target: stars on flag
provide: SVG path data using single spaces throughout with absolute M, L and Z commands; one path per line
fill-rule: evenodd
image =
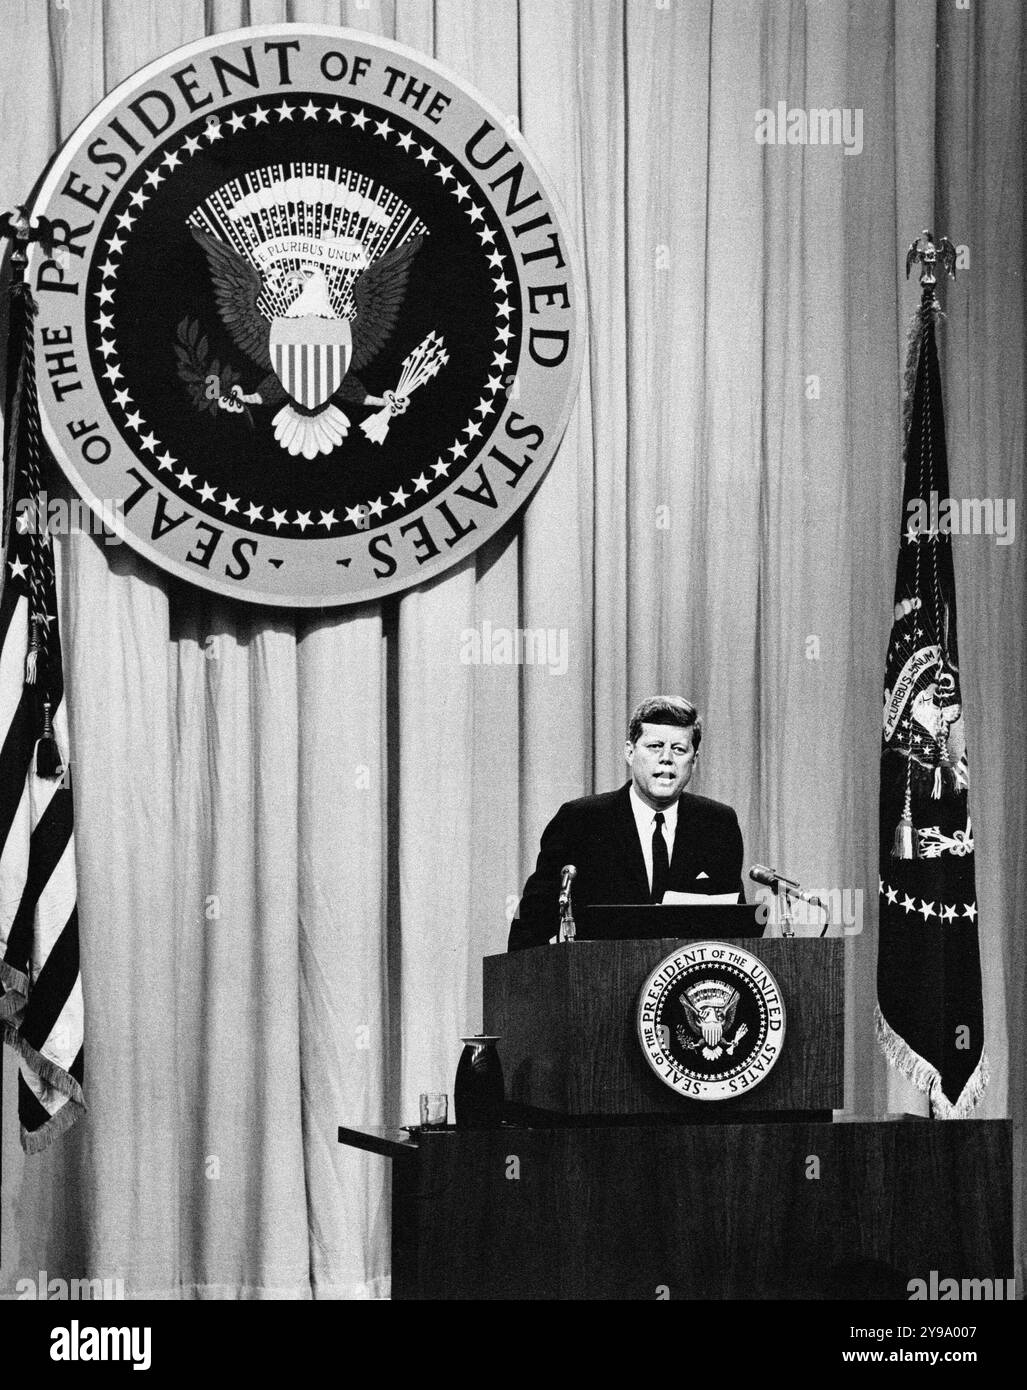
M 932 918 L 943 923 L 952 922 L 963 917 L 973 922 L 978 914 L 976 902 L 967 904 L 938 902 L 921 899 L 911 896 L 907 893 L 903 893 L 901 902 L 898 901 L 900 890 L 879 878 L 879 892 L 888 905 L 897 905 L 907 916 L 911 913 L 922 916 L 925 923 Z

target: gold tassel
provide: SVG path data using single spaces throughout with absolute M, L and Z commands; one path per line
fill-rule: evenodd
M 43 730 L 36 747 L 36 772 L 39 777 L 56 778 L 62 774 L 63 769 L 58 746 L 53 730 L 51 714 L 51 702 L 45 699 Z
M 932 799 L 940 799 L 942 795 L 942 782 L 943 782 L 941 766 L 936 766 L 934 770 L 934 777 L 932 795 Z
M 911 793 L 907 784 L 905 800 L 902 816 L 896 827 L 892 850 L 892 857 L 903 860 L 912 860 L 917 857 L 916 852 L 915 830 L 911 818 Z
M 30 635 L 25 664 L 25 684 L 35 684 L 37 678 L 38 660 L 38 654 L 40 646 L 39 631 L 41 624 L 41 619 L 33 615 L 30 619 Z

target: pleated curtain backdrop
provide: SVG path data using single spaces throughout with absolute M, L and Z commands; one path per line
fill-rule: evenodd
M 17 1149 L 12 1061 L 5 1070 L 2 1292 L 26 1276 L 122 1277 L 129 1297 L 381 1297 L 389 1288 L 387 1163 L 336 1144 L 338 1123 L 412 1122 L 421 1089 L 451 1090 L 461 1035 L 480 1026 L 480 957 L 504 949 L 509 916 L 544 825 L 562 800 L 621 783 L 625 713 L 656 689 L 689 694 L 707 718 L 697 789 L 737 807 L 749 858 L 786 865 L 809 883 L 864 891 L 864 931 L 847 943 L 847 1106 L 866 1115 L 920 1105 L 883 1065 L 873 1037 L 880 694 L 900 518 L 900 373 L 906 324 L 919 294 L 902 276 L 904 246 L 925 225 L 969 248 L 969 266 L 944 292 L 943 352 L 953 494 L 1024 501 L 1023 11 L 1017 0 L 853 0 L 352 0 L 349 4 L 272 0 L 5 0 L 0 58 L 0 207 L 24 200 L 56 146 L 112 86 L 151 59 L 204 34 L 282 20 L 350 25 L 434 55 L 516 119 L 556 186 L 579 242 L 590 309 L 590 343 L 576 406 L 553 468 L 518 523 L 440 580 L 384 604 L 316 615 L 250 609 L 174 582 L 129 551 L 74 534 L 59 545 L 76 808 L 90 1115 L 46 1154 L 26 1161 Z M 1025 753 L 1024 547 L 981 536 L 956 542 L 956 566 L 992 1083 L 978 1114 L 1023 1119 Z M 755 113 L 778 103 L 861 112 L 861 149 L 758 144 Z M 462 633 L 483 626 L 550 629 L 566 662 L 482 667 L 461 662 Z

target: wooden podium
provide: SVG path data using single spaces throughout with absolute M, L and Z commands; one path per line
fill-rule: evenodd
M 586 941 L 485 958 L 484 1031 L 497 1034 L 513 1121 L 491 1130 L 454 1129 L 413 1135 L 340 1126 L 339 1141 L 393 1158 L 393 1297 L 397 1299 L 907 1299 L 909 1280 L 931 1276 L 997 1280 L 1012 1277 L 1011 1157 L 1008 1121 L 907 1122 L 830 1120 L 842 1103 L 842 941 L 797 938 L 738 941 L 775 975 L 788 1011 L 784 1051 L 766 1079 L 743 1097 L 719 1102 L 688 1101 L 658 1080 L 641 1053 L 635 1021 L 638 996 L 648 973 L 683 941 Z
M 483 959 L 483 1032 L 498 1036 L 508 1100 L 532 1108 L 570 1116 L 661 1115 L 715 1119 L 740 1111 L 786 1111 L 824 1118 L 843 1105 L 843 940 L 793 938 L 731 941 L 760 958 L 775 977 L 787 1002 L 787 1033 L 784 1053 L 765 1081 L 746 1095 L 713 1104 L 686 1099 L 665 1086 L 648 1066 L 639 1046 L 634 1014 L 640 988 L 650 971 L 683 942 L 673 939 L 576 942 L 565 947 L 542 947 Z

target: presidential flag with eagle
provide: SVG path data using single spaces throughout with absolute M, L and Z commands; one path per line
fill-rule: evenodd
M 942 526 L 926 522 L 930 497 L 949 497 L 949 480 L 936 331 L 941 312 L 935 293 L 934 269 L 940 262 L 954 278 L 955 250 L 945 237 L 936 243 L 927 230 L 910 248 L 906 267 L 921 261 L 923 296 L 912 323 L 908 344 L 904 422 L 904 477 L 902 519 L 884 687 L 880 793 L 880 852 L 877 1035 L 887 1059 L 929 1098 L 934 1117 L 957 1118 L 971 1114 L 988 1081 L 975 884 L 974 836 L 969 813 L 969 777 L 956 619 L 956 597 L 951 532 Z

